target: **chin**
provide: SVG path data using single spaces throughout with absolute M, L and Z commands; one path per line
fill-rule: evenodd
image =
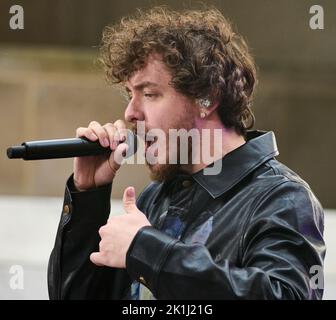
M 151 180 L 155 181 L 162 182 L 174 179 L 177 174 L 180 170 L 180 165 L 176 164 L 157 164 L 153 165 L 148 165 L 150 170 L 150 176 Z

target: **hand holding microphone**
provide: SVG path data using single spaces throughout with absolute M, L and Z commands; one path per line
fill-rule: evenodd
M 102 126 L 97 121 L 92 121 L 87 128 L 79 127 L 76 132 L 76 137 L 84 137 L 91 141 L 99 141 L 100 145 L 111 150 L 111 154 L 104 154 L 96 156 L 84 157 L 76 157 L 74 160 L 74 183 L 77 189 L 81 191 L 104 185 L 112 182 L 120 166 L 123 155 L 123 153 L 127 152 L 128 145 L 124 142 L 120 143 L 122 141 L 126 141 L 127 137 L 127 130 L 125 124 L 122 120 L 118 120 L 112 124 L 113 123 L 108 123 Z
M 21 158 L 28 160 L 48 159 L 74 157 L 74 183 L 78 190 L 85 190 L 106 184 L 111 183 L 123 159 L 128 157 L 136 152 L 137 144 L 136 136 L 129 130 L 127 130 L 123 120 L 118 120 L 114 123 L 108 123 L 103 126 L 96 121 L 92 121 L 87 128 L 82 127 L 77 129 L 76 134 L 77 138 L 34 141 L 26 142 L 19 146 L 15 146 L 7 149 L 7 154 L 9 158 Z

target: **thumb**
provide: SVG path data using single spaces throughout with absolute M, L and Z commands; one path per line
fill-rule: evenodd
M 133 213 L 138 212 L 138 209 L 136 205 L 135 189 L 131 186 L 132 187 L 127 187 L 124 192 L 123 199 L 123 205 L 126 212 L 127 213 Z
M 98 266 L 104 266 L 105 264 L 104 258 L 103 257 L 100 252 L 93 252 L 92 254 L 91 252 L 90 258 L 91 262 L 97 265 Z

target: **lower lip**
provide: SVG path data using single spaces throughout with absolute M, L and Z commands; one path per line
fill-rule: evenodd
M 155 156 L 153 157 L 157 157 L 158 153 L 158 149 L 156 145 L 156 148 L 155 146 L 153 147 L 154 144 L 150 144 L 152 145 L 146 145 L 145 147 L 145 151 L 146 155 L 148 155 L 152 157 Z
M 145 149 L 146 153 L 148 150 L 152 150 L 151 149 L 153 145 L 154 144 L 146 144 Z

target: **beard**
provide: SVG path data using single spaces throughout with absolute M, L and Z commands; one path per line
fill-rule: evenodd
M 182 171 L 181 169 L 181 165 L 179 164 L 159 164 L 157 165 L 148 165 L 150 172 L 150 177 L 152 181 L 161 182 L 172 180 Z
M 171 151 L 173 150 L 169 150 L 169 143 L 166 144 L 166 159 L 165 163 L 159 163 L 151 164 L 147 161 L 147 157 L 145 157 L 146 164 L 150 171 L 150 177 L 152 181 L 162 182 L 172 180 L 180 173 L 187 171 L 185 167 L 192 162 L 192 141 L 188 138 L 187 149 L 187 165 L 185 162 L 181 163 L 181 143 L 179 135 L 177 138 L 176 157 L 171 157 L 177 160 L 176 163 L 169 163 L 169 154 L 174 152 Z M 167 143 L 169 140 L 169 128 L 170 129 L 177 129 L 175 130 L 184 129 L 188 131 L 195 128 L 195 112 L 193 108 L 189 105 L 185 105 L 182 113 L 183 117 L 180 117 L 174 121 L 171 121 L 167 126 L 168 129 L 165 129 L 166 141 Z M 136 134 L 138 134 L 136 124 L 132 124 L 132 131 Z M 150 129 L 146 128 L 146 135 L 149 130 Z M 185 159 L 185 153 L 184 156 Z
M 166 139 L 167 143 L 166 152 L 167 155 L 165 164 L 156 164 L 152 165 L 148 163 L 147 164 L 150 170 L 150 177 L 152 181 L 162 182 L 172 180 L 176 177 L 179 173 L 186 172 L 185 166 L 192 163 L 192 141 L 189 136 L 186 148 L 187 146 L 187 165 L 185 162 L 181 163 L 182 155 L 181 146 L 181 140 L 179 135 L 177 138 L 176 143 L 177 145 L 175 150 L 176 156 L 171 158 L 178 160 L 174 163 L 169 163 L 169 154 L 174 152 L 171 150 L 169 150 L 169 135 L 166 131 Z M 190 116 L 190 112 L 185 111 L 184 118 L 181 118 L 170 127 L 177 130 L 184 129 L 188 131 L 195 127 L 194 122 L 194 118 Z
M 147 163 L 148 168 L 149 166 L 151 180 L 161 182 L 172 180 L 180 173 L 186 172 L 185 168 L 186 164 L 181 162 L 181 147 L 180 138 L 179 136 L 177 142 L 176 155 L 177 163 L 170 164 L 167 158 L 166 164 L 156 164 L 152 165 Z M 192 141 L 188 138 L 187 151 L 187 164 L 191 163 L 192 159 Z M 169 156 L 169 149 L 167 153 Z M 168 138 L 165 140 L 168 141 Z
M 150 171 L 150 177 L 152 181 L 162 182 L 172 180 L 176 177 L 179 173 L 186 172 L 185 166 L 192 162 L 192 142 L 190 138 L 188 138 L 187 149 L 187 164 L 185 162 L 181 163 L 181 143 L 179 135 L 176 142 L 177 144 L 175 152 L 177 157 L 171 157 L 177 160 L 176 163 L 169 163 L 169 154 L 174 152 L 171 150 L 169 150 L 169 129 L 184 129 L 188 131 L 195 127 L 195 117 L 193 109 L 186 105 L 184 108 L 184 112 L 182 112 L 182 116 L 177 119 L 173 122 L 168 125 L 165 131 L 166 137 L 166 159 L 165 163 L 161 163 L 151 164 L 146 159 L 146 163 Z M 137 132 L 134 125 L 133 131 Z M 146 134 L 148 131 L 146 129 Z

